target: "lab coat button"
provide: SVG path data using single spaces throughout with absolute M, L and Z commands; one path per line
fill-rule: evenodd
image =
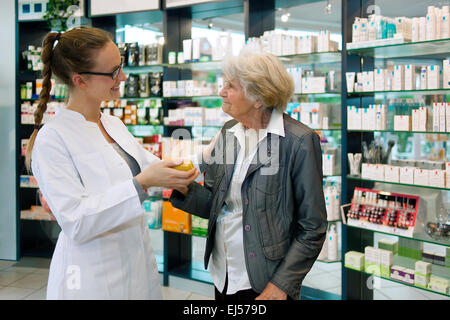
M 247 224 L 248 225 L 245 225 L 244 229 L 246 230 L 244 231 L 248 231 L 247 232 L 251 230 L 251 226 Z

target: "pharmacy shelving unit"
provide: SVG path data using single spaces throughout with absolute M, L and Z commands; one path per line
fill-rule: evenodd
M 364 130 L 347 130 L 347 106 L 365 107 L 375 103 L 387 104 L 387 98 L 404 98 L 425 97 L 425 103 L 447 101 L 450 90 L 443 89 L 423 90 L 355 92 L 348 93 L 345 81 L 345 72 L 352 72 L 373 71 L 375 64 L 384 66 L 387 61 L 393 61 L 399 64 L 409 64 L 426 65 L 440 61 L 449 57 L 450 39 L 367 47 L 363 48 L 347 49 L 345 44 L 352 41 L 352 24 L 355 17 L 365 17 L 369 1 L 350 0 L 342 2 L 342 25 L 344 45 L 342 58 L 343 82 L 342 107 L 342 132 L 343 138 L 342 161 L 342 179 L 343 183 L 342 200 L 343 204 L 351 202 L 355 187 L 373 188 L 376 182 L 379 191 L 383 188 L 398 190 L 409 190 L 402 193 L 419 195 L 434 191 L 449 192 L 450 189 L 365 179 L 349 175 L 347 153 L 362 152 L 362 141 L 369 143 L 376 137 L 381 137 L 387 147 L 386 136 L 409 133 L 414 136 L 424 137 L 429 134 L 440 134 L 448 137 L 449 133 L 437 133 L 425 131 Z M 370 286 L 372 274 L 347 268 L 344 264 L 344 254 L 349 251 L 364 252 L 365 246 L 376 246 L 374 233 L 414 240 L 418 242 L 450 247 L 450 239 L 435 240 L 424 231 L 419 229 L 414 232 L 412 238 L 400 236 L 396 232 L 374 231 L 361 227 L 345 225 L 343 229 L 342 248 L 342 299 L 373 299 L 373 290 Z M 414 270 L 414 265 L 417 260 L 394 254 L 393 264 Z M 432 264 L 433 274 L 445 278 L 450 279 L 450 268 Z M 397 281 L 390 278 L 381 278 L 391 281 L 434 293 L 438 292 Z M 448 147 L 448 143 L 444 142 L 444 148 Z

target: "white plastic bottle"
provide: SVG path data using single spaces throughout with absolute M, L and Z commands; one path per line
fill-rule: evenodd
M 419 24 L 419 18 L 416 17 L 412 19 L 412 42 L 418 42 L 420 38 L 419 37 L 419 29 L 420 31 Z
M 360 30 L 361 26 L 360 19 L 359 17 L 355 17 L 355 20 L 352 27 L 352 43 L 356 43 L 360 41 Z
M 428 11 L 426 17 L 426 39 L 427 41 L 432 40 L 434 40 L 436 35 L 436 22 L 435 7 L 433 6 L 428 6 Z
M 327 250 L 328 260 L 334 261 L 338 259 L 338 242 L 336 228 L 334 224 L 332 224 L 328 233 L 327 244 Z
M 330 187 L 326 187 L 324 191 L 325 204 L 327 215 L 327 221 L 332 220 L 332 204 L 331 200 L 332 200 Z
M 435 35 L 435 39 L 441 39 L 441 28 L 442 12 L 440 8 L 436 7 L 435 8 L 435 20 L 436 28 Z
M 448 39 L 450 36 L 450 13 L 449 6 L 443 6 L 442 9 L 441 29 L 441 39 Z
M 426 41 L 426 28 L 427 24 L 426 21 L 426 17 L 420 17 L 419 20 L 419 41 Z

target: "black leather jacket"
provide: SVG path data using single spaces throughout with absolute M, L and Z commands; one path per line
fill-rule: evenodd
M 270 281 L 295 299 L 299 299 L 302 281 L 311 268 L 321 250 L 327 230 L 327 217 L 322 185 L 322 156 L 319 137 L 314 131 L 283 113 L 285 136 L 283 137 L 270 133 L 260 144 L 256 158 L 249 167 L 242 189 L 244 248 L 248 275 L 253 290 L 261 293 Z M 204 262 L 206 269 L 214 244 L 215 223 L 224 203 L 224 199 L 234 171 L 234 162 L 237 156 L 239 144 L 233 134 L 226 131 L 236 124 L 236 120 L 231 120 L 224 125 L 211 155 L 212 159 L 204 159 L 200 166 L 201 171 L 206 174 L 204 187 L 194 182 L 189 185 L 189 193 L 185 196 L 175 190 L 170 200 L 173 205 L 182 210 L 209 220 Z

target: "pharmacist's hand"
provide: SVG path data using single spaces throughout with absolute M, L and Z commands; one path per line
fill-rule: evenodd
M 197 178 L 200 172 L 194 168 L 188 171 L 181 171 L 172 168 L 181 164 L 183 160 L 169 161 L 162 160 L 153 163 L 139 174 L 135 177 L 144 189 L 151 187 L 162 187 L 177 190 L 186 195 L 188 191 L 188 185 Z
M 270 282 L 269 282 L 266 287 L 263 291 L 259 296 L 254 299 L 256 300 L 287 300 L 287 294 L 282 290 L 275 285 Z

